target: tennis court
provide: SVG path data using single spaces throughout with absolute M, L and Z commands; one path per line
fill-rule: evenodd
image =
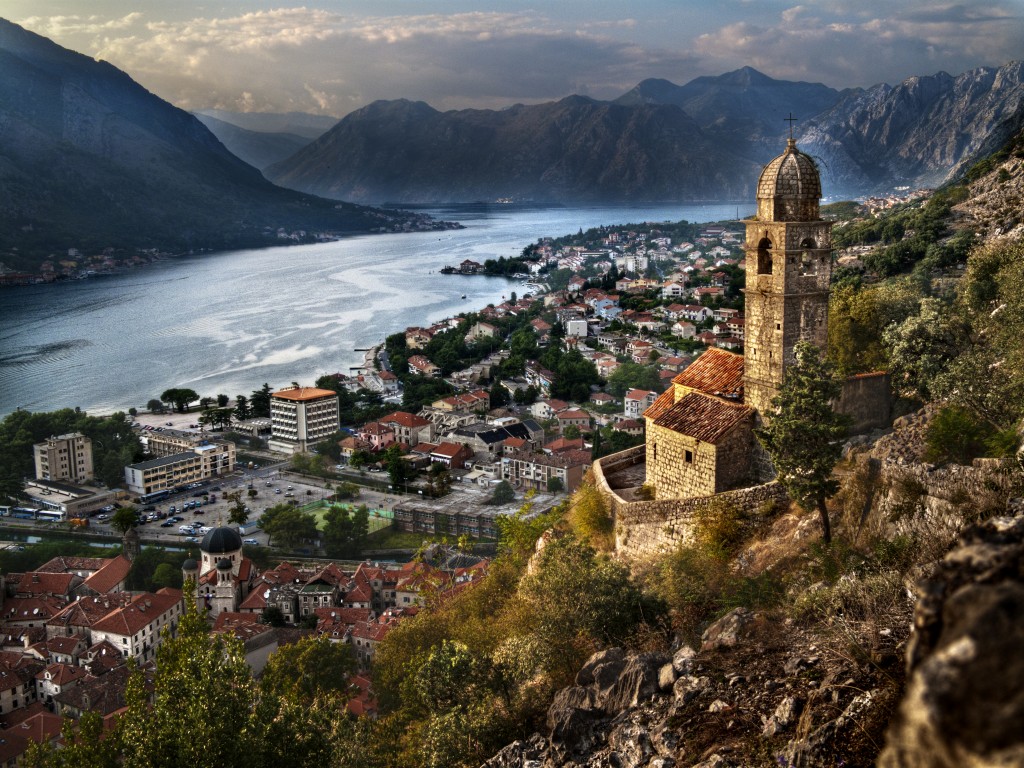
M 330 506 L 337 506 L 347 509 L 351 515 L 359 505 L 344 503 L 338 503 L 332 504 L 323 500 L 318 500 L 306 504 L 299 507 L 304 511 L 313 513 L 317 521 L 317 528 L 322 530 L 325 523 L 325 515 Z M 393 521 L 393 512 L 385 509 L 369 509 L 368 532 L 372 533 L 391 526 Z

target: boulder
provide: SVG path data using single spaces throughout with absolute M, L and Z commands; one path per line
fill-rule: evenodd
M 941 560 L 931 577 L 918 584 L 913 635 L 907 651 L 909 683 L 879 764 L 883 768 L 983 768 L 1024 764 L 1024 622 L 1024 517 L 1005 517 L 992 519 L 967 531 L 960 546 Z
M 751 633 L 762 616 L 746 608 L 740 607 L 731 611 L 710 625 L 702 635 L 702 651 L 722 650 L 733 648 Z

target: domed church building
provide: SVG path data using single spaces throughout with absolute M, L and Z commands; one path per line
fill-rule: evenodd
M 791 137 L 784 152 L 765 166 L 757 183 L 757 212 L 745 222 L 745 332 L 743 356 L 716 348 L 708 349 L 673 380 L 671 385 L 646 411 L 646 484 L 653 489 L 655 500 L 704 497 L 769 480 L 772 470 L 753 432 L 758 421 L 770 419 L 771 404 L 794 360 L 797 342 L 808 341 L 824 352 L 827 342 L 827 320 L 832 262 L 831 223 L 820 214 L 821 180 L 814 159 L 799 150 Z M 889 381 L 884 371 L 849 378 L 836 409 L 854 416 L 855 430 L 887 423 L 889 408 Z
M 234 612 L 251 591 L 256 581 L 257 573 L 252 561 L 244 556 L 242 538 L 235 529 L 223 526 L 208 531 L 200 544 L 201 557 L 199 561 L 189 558 L 182 566 L 184 579 L 193 579 L 196 585 L 197 605 L 205 605 L 212 619 L 225 611 Z

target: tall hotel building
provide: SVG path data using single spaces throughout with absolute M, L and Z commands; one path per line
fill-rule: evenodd
M 316 443 L 339 431 L 339 401 L 336 392 L 317 388 L 293 387 L 274 392 L 271 397 L 271 413 L 272 429 L 269 447 L 272 451 L 291 454 L 306 451 Z
M 55 481 L 64 481 L 74 483 L 86 483 L 94 479 L 93 456 L 91 439 L 80 433 L 71 433 L 50 438 L 33 446 L 35 463 L 36 478 L 40 480 Z

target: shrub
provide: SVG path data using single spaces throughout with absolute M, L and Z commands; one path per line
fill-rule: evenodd
M 608 551 L 614 547 L 613 522 L 603 495 L 593 484 L 585 483 L 578 488 L 571 498 L 567 518 L 569 526 L 579 538 L 599 551 Z
M 973 459 L 985 455 L 988 430 L 974 414 L 964 408 L 955 406 L 946 406 L 940 410 L 929 423 L 925 438 L 926 445 L 924 455 L 926 461 L 934 463 L 954 462 L 958 464 L 969 465 Z

